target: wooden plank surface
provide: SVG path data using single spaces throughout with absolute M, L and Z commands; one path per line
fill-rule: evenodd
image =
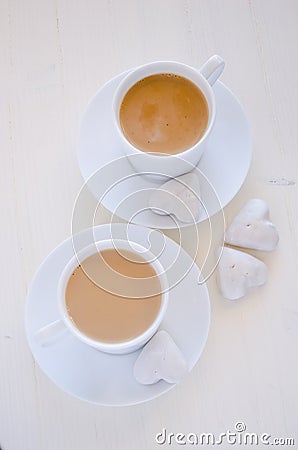
M 294 0 L 84 0 L 75 0 L 0 0 L 0 164 L 1 236 L 0 355 L 0 447 L 4 450 L 99 450 L 149 450 L 160 447 L 154 441 L 156 433 L 164 427 L 171 433 L 210 432 L 217 434 L 233 428 L 236 421 L 244 421 L 249 432 L 267 433 L 275 437 L 295 437 L 297 442 L 298 388 L 297 384 L 298 294 L 297 274 L 298 262 L 297 142 L 298 90 L 297 84 L 298 62 L 298 3 Z M 266 285 L 237 304 L 227 302 L 219 295 L 213 275 L 208 282 L 212 307 L 212 322 L 209 338 L 202 358 L 184 382 L 165 396 L 143 405 L 121 408 L 104 408 L 81 402 L 60 391 L 36 366 L 27 346 L 23 324 L 25 299 L 29 284 L 40 263 L 53 248 L 70 235 L 70 222 L 74 201 L 83 182 L 74 156 L 80 118 L 89 99 L 102 84 L 114 75 L 136 65 L 153 60 L 174 59 L 199 67 L 213 52 L 222 55 L 227 63 L 222 79 L 238 96 L 248 115 L 253 135 L 254 147 L 252 165 L 244 186 L 225 211 L 227 223 L 245 202 L 252 197 L 261 197 L 270 204 L 271 215 L 280 232 L 280 245 L 274 253 L 258 255 L 269 265 L 269 279 Z M 101 223 L 107 222 L 111 214 L 102 208 Z

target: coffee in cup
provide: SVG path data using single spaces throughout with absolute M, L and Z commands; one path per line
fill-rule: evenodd
M 204 95 L 197 85 L 185 77 L 170 73 L 160 73 L 143 78 L 133 85 L 124 96 L 120 109 L 120 122 L 123 133 L 128 141 L 140 150 L 158 154 L 175 154 L 183 152 L 197 143 L 207 130 L 209 114 L 208 105 Z
M 160 282 L 155 270 L 152 265 L 139 255 L 127 250 L 121 250 L 121 252 L 114 248 L 109 248 L 93 254 L 87 258 L 75 268 L 68 280 L 65 292 L 65 302 L 68 315 L 80 332 L 93 339 L 98 341 L 110 343 L 126 341 L 133 339 L 145 332 L 155 320 L 160 309 L 162 296 Z M 140 281 L 144 283 L 151 292 L 157 292 L 152 296 L 145 296 L 145 287 L 142 293 L 142 298 L 135 297 L 137 288 L 136 284 Z M 106 289 L 101 286 L 101 276 L 105 276 L 104 284 Z M 117 292 L 123 292 L 122 296 L 118 296 Z M 117 282 L 117 288 L 114 287 Z

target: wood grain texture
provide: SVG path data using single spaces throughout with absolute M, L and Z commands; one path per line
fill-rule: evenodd
M 241 419 L 250 432 L 268 433 L 275 437 L 295 437 L 297 442 L 298 388 L 297 384 L 298 294 L 297 274 L 298 262 L 297 142 L 298 4 L 295 0 L 112 0 L 50 0 L 0 0 L 0 125 L 1 272 L 0 321 L 0 443 L 2 450 L 99 450 L 151 450 L 159 447 L 154 441 L 155 434 L 165 427 L 170 432 L 224 432 Z M 269 282 L 237 304 L 224 301 L 217 290 L 214 275 L 208 282 L 212 306 L 212 324 L 206 348 L 198 364 L 184 382 L 166 395 L 147 404 L 123 408 L 103 408 L 81 402 L 60 391 L 36 366 L 26 343 L 23 323 L 25 299 L 29 284 L 38 266 L 50 251 L 70 234 L 70 224 L 73 205 L 82 182 L 75 155 L 76 140 L 81 115 L 93 93 L 112 76 L 138 64 L 159 59 L 174 59 L 199 67 L 213 52 L 222 55 L 227 63 L 222 79 L 238 96 L 248 115 L 253 135 L 254 149 L 252 165 L 244 186 L 225 211 L 227 223 L 250 197 L 261 197 L 270 204 L 271 215 L 280 232 L 280 245 L 273 254 L 258 254 L 269 266 Z M 101 223 L 108 221 L 111 214 L 102 208 Z

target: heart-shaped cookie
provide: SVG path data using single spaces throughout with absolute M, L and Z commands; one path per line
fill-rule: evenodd
M 221 256 L 217 270 L 217 282 L 223 296 L 230 300 L 236 300 L 244 296 L 250 288 L 263 285 L 267 279 L 267 274 L 268 270 L 266 265 L 261 261 L 250 255 L 241 251 L 230 248 L 223 247 Z
M 162 330 L 157 332 L 145 346 L 136 360 L 134 367 L 134 376 L 137 381 L 142 384 L 152 384 L 157 382 L 162 379 L 169 383 L 178 383 L 186 374 L 188 370 L 186 362 L 180 350 L 175 343 L 170 335 L 166 331 Z
M 189 223 L 193 223 L 198 221 L 201 210 L 199 175 L 193 172 L 175 178 L 168 181 L 162 185 L 152 193 L 149 199 L 149 207 L 158 214 L 167 215 L 173 215 L 182 222 Z
M 231 245 L 257 250 L 270 251 L 274 250 L 278 244 L 279 238 L 277 230 L 274 224 L 270 221 L 269 210 L 267 203 L 260 199 L 252 199 L 244 206 L 236 216 L 226 231 L 225 238 L 225 242 Z

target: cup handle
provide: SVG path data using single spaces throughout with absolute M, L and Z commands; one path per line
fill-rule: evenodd
M 37 343 L 42 346 L 46 346 L 51 344 L 64 333 L 67 329 L 63 321 L 59 319 L 55 321 L 48 324 L 40 329 L 35 333 L 34 337 Z
M 206 62 L 200 69 L 200 73 L 204 76 L 211 86 L 215 83 L 222 73 L 225 66 L 225 62 L 224 61 L 219 55 L 213 55 L 213 56 L 209 58 Z

